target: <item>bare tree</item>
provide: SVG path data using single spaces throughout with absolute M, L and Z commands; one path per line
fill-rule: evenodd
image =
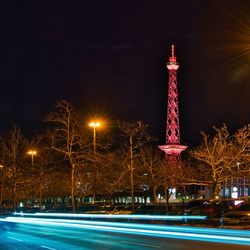
M 61 198 L 62 203 L 64 200 L 67 207 L 69 204 L 69 200 L 68 198 L 71 194 L 71 180 L 70 176 L 71 174 L 67 168 L 62 168 L 62 169 L 55 166 L 55 167 L 48 177 L 47 175 L 45 176 L 46 180 L 46 183 L 48 183 L 48 185 L 46 188 L 46 194 L 47 198 L 51 201 L 53 201 L 53 205 L 57 207 L 58 199 L 59 198 Z
M 195 149 L 191 151 L 191 154 L 194 158 L 203 163 L 196 166 L 203 168 L 201 170 L 205 176 L 203 184 L 211 186 L 213 198 L 214 197 L 218 196 L 219 192 L 218 188 L 221 183 L 227 180 L 234 178 L 241 173 L 243 174 L 249 173 L 249 160 L 247 163 L 247 159 L 249 154 L 249 147 L 250 143 L 249 141 L 250 129 L 249 124 L 243 128 L 238 130 L 234 135 L 230 135 L 226 126 L 224 125 L 220 128 L 214 128 L 215 134 L 212 139 L 206 134 L 202 131 L 202 138 L 203 140 L 201 145 Z M 241 168 L 240 170 L 237 163 L 241 163 Z
M 26 153 L 27 145 L 27 141 L 22 134 L 20 129 L 15 126 L 10 129 L 6 135 L 1 138 L 2 144 L 2 154 L 4 159 L 3 166 L 5 169 L 6 176 L 7 176 L 12 196 L 12 205 L 15 209 L 17 205 L 17 195 L 20 198 L 22 191 L 22 187 L 26 185 L 28 180 L 26 177 L 28 173 L 28 169 L 25 169 L 24 160 L 24 156 Z
M 108 195 L 108 198 L 112 197 L 113 194 L 121 192 L 127 189 L 129 183 L 128 182 L 128 173 L 126 163 L 126 159 L 121 158 L 119 153 L 116 151 L 114 151 L 106 155 L 107 163 L 101 170 L 101 176 L 103 185 L 102 187 L 104 195 Z
M 68 162 L 70 166 L 71 170 L 71 193 L 72 209 L 75 213 L 75 188 L 76 172 L 75 172 L 77 164 L 79 157 L 79 152 L 80 144 L 79 146 L 80 136 L 78 124 L 78 115 L 75 109 L 71 104 L 64 100 L 61 101 L 56 104 L 56 111 L 48 115 L 45 121 L 51 122 L 55 125 L 52 131 L 51 136 L 51 148 L 60 154 L 62 154 Z
M 244 177 L 250 174 L 250 123 L 242 128 L 236 131 L 236 132 L 232 137 L 231 142 L 232 140 L 232 145 L 231 150 L 226 153 L 230 156 L 226 158 L 225 165 L 232 178 L 236 177 L 234 176 L 240 177 Z
M 157 189 L 162 185 L 162 181 L 161 180 L 163 175 L 161 170 L 165 162 L 162 158 L 162 155 L 158 148 L 153 146 L 145 146 L 147 147 L 143 147 L 143 148 L 140 155 L 140 160 L 142 164 L 142 171 L 145 176 L 147 176 L 147 180 L 149 181 L 149 184 L 153 191 L 154 203 L 158 203 L 157 193 Z
M 32 162 L 32 169 L 33 179 L 32 177 L 33 182 L 33 186 L 36 191 L 37 192 L 35 192 L 38 198 L 39 206 L 40 211 L 42 208 L 42 202 L 45 197 L 45 193 L 48 188 L 49 182 L 48 184 L 49 177 L 53 170 L 53 167 L 55 163 L 55 159 L 54 154 L 55 152 L 50 149 L 49 140 L 50 133 L 45 133 L 32 137 L 29 143 L 29 149 L 33 149 L 36 150 L 36 157 Z
M 135 122 L 121 122 L 118 124 L 124 136 L 125 136 L 127 140 L 128 141 L 124 143 L 124 150 L 123 154 L 126 158 L 128 160 L 127 165 L 130 175 L 130 185 L 131 199 L 132 207 L 133 213 L 135 208 L 134 193 L 134 172 L 135 168 L 134 163 L 136 159 L 138 157 L 142 147 L 144 145 L 152 139 L 148 134 L 146 131 L 148 125 L 147 125 L 141 121 L 137 121 Z
M 110 161 L 112 153 L 110 153 L 112 144 L 110 140 L 105 133 L 98 133 L 96 137 L 95 137 L 93 142 L 93 137 L 86 134 L 85 138 L 82 138 L 81 143 L 81 159 L 79 167 L 79 173 L 83 178 L 84 174 L 89 183 L 84 183 L 81 181 L 82 185 L 86 187 L 81 190 L 86 190 L 90 191 L 93 198 L 92 203 L 95 203 L 97 199 L 97 194 L 103 194 L 104 186 L 108 183 L 105 183 L 105 176 L 107 172 L 109 172 L 111 166 Z

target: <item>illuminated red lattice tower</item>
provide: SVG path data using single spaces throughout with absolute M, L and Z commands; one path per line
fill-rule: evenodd
M 178 100 L 177 77 L 177 72 L 179 65 L 176 60 L 174 53 L 174 45 L 172 45 L 172 53 L 168 63 L 167 62 L 167 67 L 169 72 L 168 95 L 167 115 L 166 128 L 166 144 L 158 147 L 165 152 L 167 161 L 176 162 L 180 160 L 180 153 L 188 147 L 180 144 L 180 137 L 179 114 Z

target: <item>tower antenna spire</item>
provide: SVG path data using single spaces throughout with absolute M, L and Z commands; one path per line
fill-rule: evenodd
M 171 56 L 169 58 L 169 63 L 171 64 L 175 64 L 176 62 L 176 58 L 174 52 L 175 52 L 174 49 L 174 44 L 172 44 L 171 49 L 172 47 L 171 52 Z
M 174 45 L 172 43 L 172 57 L 174 57 Z

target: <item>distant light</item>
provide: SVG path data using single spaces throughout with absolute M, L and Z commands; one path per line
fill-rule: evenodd
M 33 156 L 37 154 L 37 151 L 35 150 L 30 150 L 26 153 L 29 155 Z
M 243 202 L 243 200 L 235 200 L 234 203 L 236 207 L 237 205 Z
M 232 191 L 233 189 L 232 195 L 231 193 L 232 198 L 238 198 L 238 188 L 237 187 L 233 187 L 233 188 Z
M 101 126 L 101 122 L 99 121 L 92 121 L 94 122 L 90 122 L 89 125 L 91 127 L 100 127 Z

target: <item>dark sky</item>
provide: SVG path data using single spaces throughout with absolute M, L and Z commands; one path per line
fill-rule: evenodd
M 63 1 L 2 1 L 0 5 L 0 125 L 0 133 L 14 124 L 20 125 L 26 134 L 31 134 L 44 128 L 43 118 L 51 111 L 58 100 L 65 99 L 73 103 L 87 118 L 97 113 L 110 119 L 131 120 L 143 120 L 150 125 L 150 132 L 164 142 L 167 98 L 168 73 L 165 66 L 169 56 L 172 42 L 176 47 L 176 55 L 180 66 L 178 73 L 179 98 L 181 131 L 181 142 L 192 146 L 199 143 L 201 129 L 210 132 L 213 125 L 218 126 L 226 123 L 231 130 L 236 129 L 250 122 L 250 1 L 210 0 L 182 0 L 147 1 L 143 0 Z

